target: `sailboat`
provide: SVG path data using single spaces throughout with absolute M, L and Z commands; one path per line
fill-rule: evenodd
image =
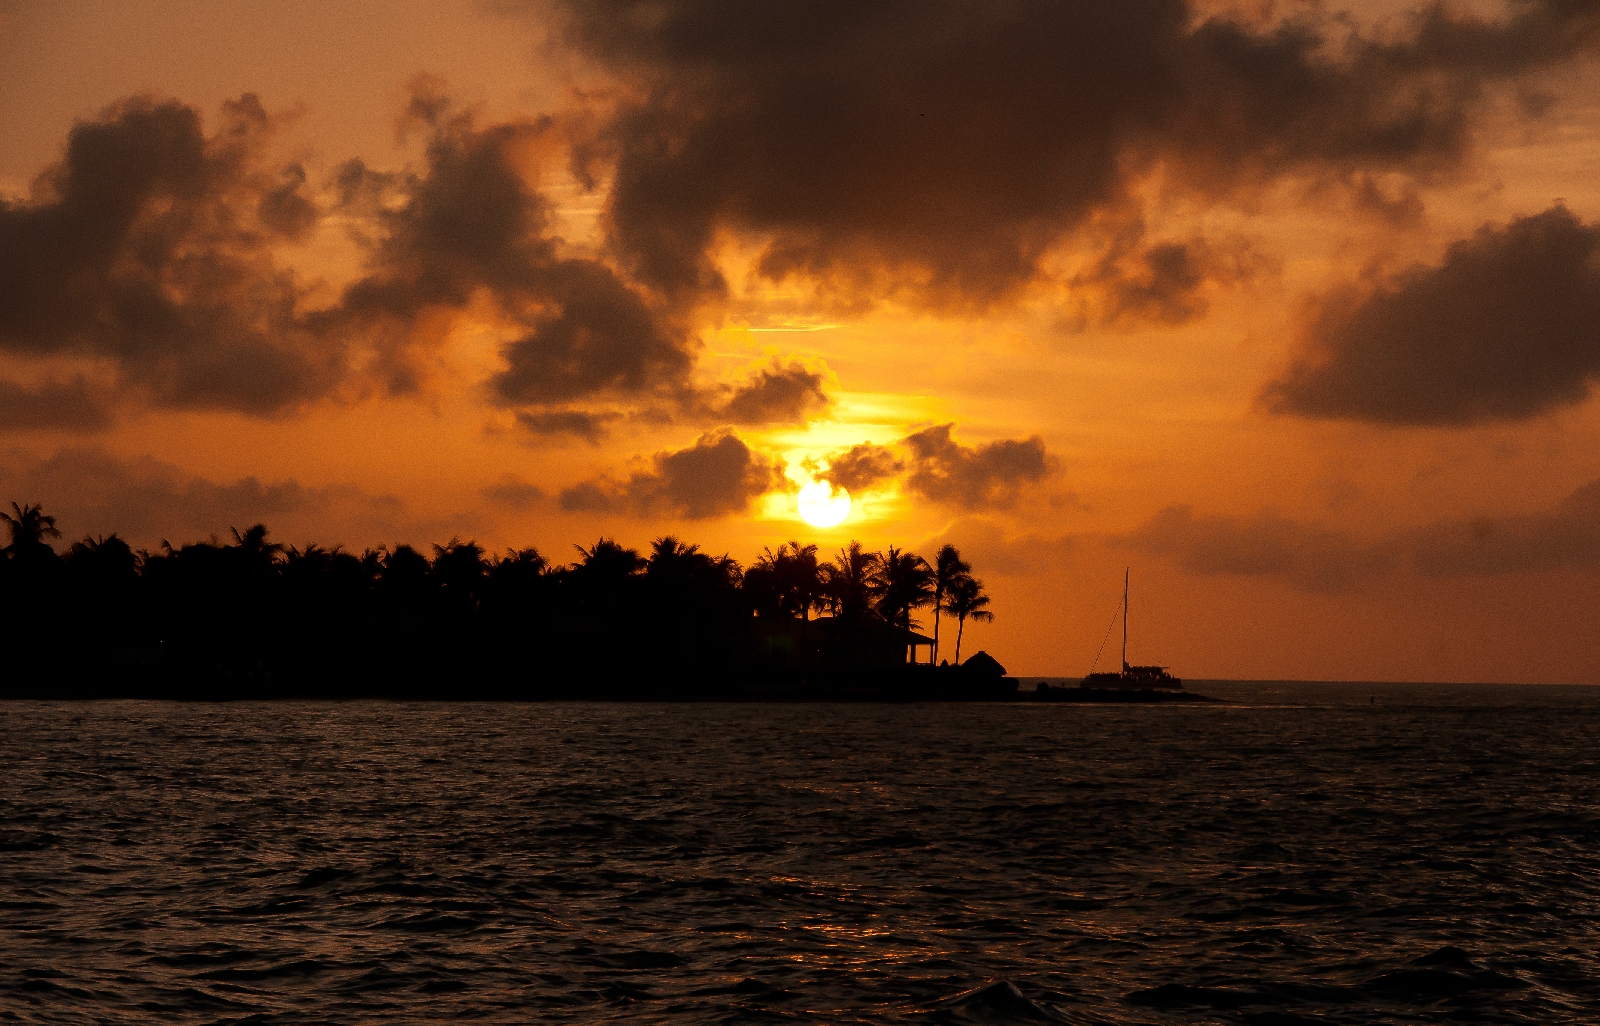
M 1122 612 L 1123 633 L 1122 644 L 1122 668 L 1120 672 L 1090 672 L 1079 685 L 1084 688 L 1117 689 L 1154 689 L 1183 690 L 1182 680 L 1170 674 L 1167 667 L 1156 665 L 1133 666 L 1127 662 L 1128 617 L 1130 568 L 1125 570 L 1124 597 Z

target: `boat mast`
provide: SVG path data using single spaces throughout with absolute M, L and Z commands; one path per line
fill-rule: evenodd
M 1128 664 L 1126 656 L 1127 636 L 1128 594 L 1129 572 L 1131 568 L 1125 568 L 1125 578 L 1123 624 L 1122 655 L 1122 669 L 1125 674 L 1128 670 Z

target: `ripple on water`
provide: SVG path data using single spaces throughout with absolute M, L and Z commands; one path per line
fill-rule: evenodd
M 13 703 L 0 706 L 0 1019 L 16 1022 L 595 1021 L 1322 1024 L 1599 1022 L 1600 694 L 1593 690 L 1397 688 L 1374 706 L 1336 690 L 1272 685 L 1264 701 L 1202 711 L 1061 706 L 725 706 Z

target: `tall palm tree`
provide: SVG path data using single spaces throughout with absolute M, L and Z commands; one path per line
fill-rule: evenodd
M 813 544 L 802 545 L 798 540 L 792 540 L 780 547 L 780 571 L 785 601 L 789 612 L 799 614 L 802 619 L 808 621 L 811 611 L 821 604 L 819 564 L 817 557 L 817 546 Z
M 811 611 L 824 605 L 821 584 L 822 577 L 817 557 L 817 546 L 792 540 L 780 545 L 776 551 L 767 546 L 751 567 L 747 582 L 758 607 L 789 616 L 796 616 L 808 621 Z
M 891 546 L 881 560 L 873 580 L 873 590 L 877 611 L 889 623 L 909 633 L 915 624 L 911 615 L 913 610 L 929 604 L 932 600 L 934 571 L 922 558 Z
M 793 540 L 780 547 L 782 591 L 790 612 L 798 612 L 802 621 L 800 641 L 801 658 L 803 662 L 810 660 L 809 621 L 811 612 L 822 605 L 821 578 L 816 544 L 803 545 L 797 540 Z
M 48 547 L 45 538 L 60 538 L 60 533 L 56 526 L 56 517 L 43 513 L 41 504 L 20 504 L 11 502 L 15 516 L 0 512 L 0 520 L 9 526 L 12 544 L 5 550 L 15 558 L 25 558 L 41 546 Z
M 654 540 L 644 574 L 643 600 L 655 625 L 643 633 L 654 638 L 661 658 L 677 657 L 680 664 L 705 659 L 736 635 L 741 637 L 742 617 L 749 615 L 751 593 L 740 592 L 741 571 L 729 555 L 713 556 L 674 537 L 668 535 Z M 767 588 L 759 606 L 765 615 L 776 611 L 774 589 Z
M 954 585 L 959 579 L 970 576 L 971 566 L 960 555 L 957 549 L 951 544 L 945 544 L 938 551 L 934 565 L 933 597 L 934 617 L 934 640 L 932 661 L 937 663 L 939 651 L 941 614 Z
M 987 609 L 991 599 L 984 593 L 982 583 L 969 575 L 960 579 L 955 583 L 947 605 L 949 613 L 958 619 L 958 635 L 956 651 L 956 664 L 960 665 L 960 653 L 965 621 L 969 619 L 979 622 L 993 622 L 994 614 Z
M 860 541 L 852 540 L 835 558 L 832 563 L 819 569 L 819 581 L 826 605 L 833 615 L 849 623 L 859 622 L 870 609 L 872 583 L 881 559 L 880 554 L 863 551 Z
M 644 571 L 650 593 L 650 602 L 657 608 L 658 620 L 668 621 L 694 613 L 695 586 L 707 577 L 713 564 L 712 558 L 701 552 L 697 544 L 684 543 L 672 535 L 655 538 Z

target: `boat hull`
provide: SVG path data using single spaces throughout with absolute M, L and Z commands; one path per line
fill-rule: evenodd
M 1164 690 L 1183 691 L 1183 682 L 1160 668 L 1152 668 L 1159 672 L 1144 672 L 1146 668 L 1133 667 L 1121 673 L 1109 672 L 1088 674 L 1079 685 L 1086 688 L 1133 690 Z

